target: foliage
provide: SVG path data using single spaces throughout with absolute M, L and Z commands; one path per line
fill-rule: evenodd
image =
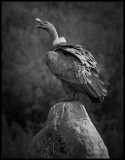
M 27 153 L 28 144 L 33 136 L 32 131 L 28 130 L 27 131 L 27 132 L 23 130 L 19 124 L 13 122 L 11 126 L 8 126 L 7 121 L 6 123 L 6 118 L 4 114 L 2 114 L 2 158 L 21 158 L 28 157 L 28 151 Z
M 5 116 L 3 116 L 2 148 L 3 152 L 2 153 L 4 158 L 12 158 L 25 157 L 27 156 L 25 152 L 27 143 L 29 142 L 33 135 L 37 133 L 45 124 L 51 105 L 59 99 L 65 96 L 65 94 L 60 83 L 50 72 L 45 62 L 45 53 L 52 49 L 51 44 L 51 40 L 46 32 L 34 29 L 35 21 L 33 20 L 37 17 L 47 20 L 53 23 L 57 29 L 60 36 L 64 36 L 69 43 L 80 44 L 92 52 L 95 58 L 98 62 L 98 66 L 101 72 L 111 85 L 111 87 L 105 100 L 101 105 L 91 103 L 87 97 L 80 97 L 80 101 L 84 104 L 93 122 L 103 138 L 109 150 L 110 157 L 116 158 L 123 157 L 123 147 L 122 143 L 123 137 L 123 2 L 2 2 L 2 110 Z

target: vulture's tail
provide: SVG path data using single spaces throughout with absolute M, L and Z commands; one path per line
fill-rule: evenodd
M 96 74 L 92 72 L 91 79 L 91 84 L 89 83 L 86 85 L 87 93 L 92 102 L 94 103 L 98 102 L 101 103 L 106 95 L 107 95 L 107 90 L 109 89 L 110 85 L 106 80 L 103 80 L 105 79 L 101 76 L 102 75 L 98 73 L 98 75 L 96 72 Z

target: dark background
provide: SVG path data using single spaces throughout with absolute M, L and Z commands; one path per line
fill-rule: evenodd
M 48 20 L 54 24 L 60 36 L 64 36 L 69 43 L 83 45 L 86 49 L 90 50 L 97 61 L 100 71 L 109 82 L 111 86 L 107 96 L 102 104 L 92 104 L 89 99 L 85 98 L 81 100 L 85 106 L 91 119 L 104 141 L 108 149 L 110 158 L 119 158 L 123 157 L 123 2 L 3 2 L 2 5 L 2 158 L 23 158 L 27 157 L 27 147 L 30 141 L 36 133 L 40 131 L 45 125 L 48 113 L 53 102 L 65 96 L 65 94 L 60 83 L 49 70 L 45 62 L 45 56 L 46 52 L 52 49 L 51 42 L 48 34 L 44 31 L 34 29 L 34 25 L 36 25 L 35 18 L 38 17 L 44 20 Z

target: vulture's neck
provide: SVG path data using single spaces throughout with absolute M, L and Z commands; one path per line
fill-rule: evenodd
M 66 39 L 64 37 L 60 37 L 56 39 L 52 42 L 54 48 L 55 47 L 63 44 L 67 44 Z
M 57 45 L 67 44 L 66 39 L 63 37 L 59 37 L 57 32 L 54 26 L 53 26 L 48 30 L 50 31 L 48 31 L 50 36 L 52 40 L 52 43 L 53 47 L 59 46 Z

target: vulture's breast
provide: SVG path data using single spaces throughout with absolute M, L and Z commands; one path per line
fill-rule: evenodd
M 46 56 L 46 62 L 51 71 L 56 74 L 57 73 L 58 75 L 58 71 L 61 70 L 68 72 L 66 71 L 71 68 L 71 63 L 69 58 L 62 53 L 60 51 L 60 53 L 52 51 L 49 51 Z
M 47 61 L 50 63 L 56 63 L 59 56 L 59 54 L 58 53 L 53 51 L 49 51 L 47 54 Z

